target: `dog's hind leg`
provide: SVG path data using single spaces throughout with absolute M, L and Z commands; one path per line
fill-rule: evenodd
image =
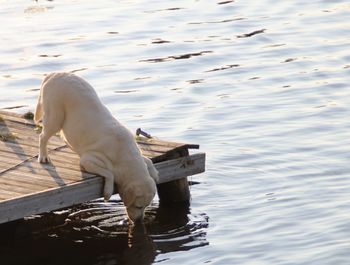
M 52 136 L 57 133 L 61 129 L 64 117 L 64 115 L 63 111 L 56 110 L 54 113 L 50 113 L 50 110 L 45 110 L 43 118 L 43 128 L 41 133 L 39 136 L 39 152 L 38 161 L 41 163 L 46 163 L 50 162 L 50 159 L 48 155 L 47 145 L 50 138 Z
M 40 94 L 38 100 L 35 113 L 34 118 L 35 123 L 38 124 L 42 118 L 43 114 L 43 111 L 41 99 L 41 95 Z
M 101 163 L 103 162 L 94 156 L 90 154 L 83 154 L 80 159 L 80 164 L 82 168 L 86 171 L 90 173 L 96 174 L 100 176 L 104 177 L 105 181 L 104 186 L 104 190 L 103 192 L 104 198 L 107 202 L 109 200 L 113 193 L 114 185 L 114 176 L 112 172 L 107 169 L 102 167 Z

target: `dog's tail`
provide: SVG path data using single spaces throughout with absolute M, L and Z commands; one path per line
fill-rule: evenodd
M 40 94 L 39 95 L 37 104 L 36 109 L 34 116 L 34 120 L 37 125 L 42 119 L 44 113 L 43 112 L 43 106 L 42 99 L 43 87 L 46 82 L 52 77 L 52 74 L 50 74 L 46 76 L 42 82 L 40 90 Z
M 154 179 L 155 183 L 157 183 L 159 179 L 158 171 L 157 170 L 153 164 L 153 162 L 148 158 L 144 157 L 144 160 L 147 166 L 148 171 L 151 177 Z
M 36 109 L 34 116 L 34 120 L 37 125 L 42 119 L 43 115 L 43 108 L 41 98 L 41 90 L 40 93 L 37 104 Z

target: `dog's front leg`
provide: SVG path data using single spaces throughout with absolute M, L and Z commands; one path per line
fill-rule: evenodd
M 82 168 L 86 171 L 90 173 L 96 174 L 100 176 L 104 177 L 105 181 L 103 194 L 104 196 L 105 201 L 109 200 L 113 193 L 114 185 L 114 176 L 112 172 L 107 169 L 100 166 L 100 161 L 92 155 L 88 154 L 83 154 L 80 159 L 80 164 Z

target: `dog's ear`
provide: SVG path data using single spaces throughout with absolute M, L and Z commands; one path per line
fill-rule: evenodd
M 140 201 L 140 198 L 143 198 L 141 188 L 137 185 L 129 185 L 129 186 L 121 195 L 125 206 L 128 206 L 133 204 L 138 207 L 139 207 L 143 206 L 143 202 Z

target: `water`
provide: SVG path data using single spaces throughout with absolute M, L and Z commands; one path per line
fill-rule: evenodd
M 160 209 L 156 200 L 148 212 L 145 226 L 131 231 L 122 221 L 125 216 L 118 196 L 109 205 L 98 201 L 44 217 L 38 216 L 25 221 L 22 227 L 30 227 L 31 235 L 1 246 L 1 264 L 277 264 L 350 264 L 350 159 L 349 86 L 350 63 L 349 18 L 350 4 L 346 1 L 274 1 L 270 0 L 252 1 L 136 1 L 77 1 L 0 1 L 1 42 L 0 47 L 0 108 L 22 107 L 14 109 L 18 112 L 34 109 L 41 80 L 48 71 L 73 71 L 87 79 L 95 88 L 102 99 L 115 116 L 133 130 L 140 127 L 160 138 L 198 143 L 207 154 L 206 172 L 191 179 L 201 183 L 191 187 L 191 207 L 167 211 Z M 43 226 L 41 221 L 52 225 Z

